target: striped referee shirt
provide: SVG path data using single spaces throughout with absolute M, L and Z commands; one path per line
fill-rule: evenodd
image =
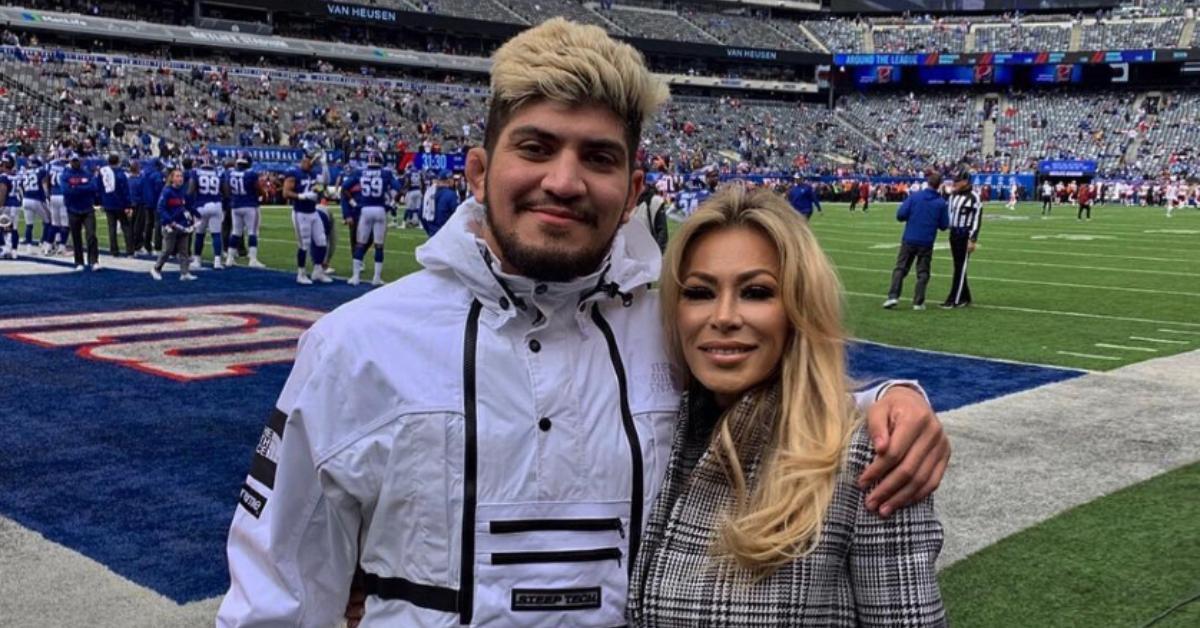
M 967 235 L 971 241 L 977 241 L 981 223 L 982 206 L 979 195 L 971 189 L 964 192 L 952 194 L 949 201 L 950 230 L 953 235 Z

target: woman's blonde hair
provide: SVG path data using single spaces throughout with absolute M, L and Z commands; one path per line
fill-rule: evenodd
M 754 489 L 748 493 L 742 459 L 744 435 L 754 431 L 728 425 L 729 412 L 720 420 L 711 443 L 738 500 L 718 535 L 714 549 L 748 569 L 764 575 L 812 550 L 819 537 L 854 421 L 846 372 L 842 318 L 842 290 L 838 276 L 805 221 L 777 193 L 732 185 L 722 188 L 685 221 L 666 251 L 661 280 L 662 312 L 666 335 L 678 364 L 685 365 L 676 317 L 681 292 L 683 267 L 692 244 L 705 233 L 742 227 L 758 231 L 776 246 L 780 267 L 780 295 L 792 330 L 772 379 L 755 388 L 758 400 L 777 381 L 780 389 L 778 414 L 754 416 L 754 421 L 772 421 Z
M 503 128 L 516 110 L 529 103 L 546 100 L 568 105 L 599 104 L 611 110 L 625 125 L 627 147 L 631 156 L 636 152 L 643 125 L 669 96 L 665 84 L 647 70 L 642 54 L 629 45 L 615 40 L 599 27 L 579 24 L 557 17 L 524 31 L 508 41 L 493 53 L 491 73 L 491 97 L 483 147 L 491 154 Z

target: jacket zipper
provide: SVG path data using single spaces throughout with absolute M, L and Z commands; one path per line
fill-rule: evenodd
M 479 320 L 482 304 L 477 300 L 473 300 L 468 314 L 464 339 L 463 360 L 464 406 L 464 464 L 460 570 L 460 583 L 458 595 L 458 609 L 462 626 L 472 623 L 475 554 L 476 482 L 478 458 L 477 443 L 476 355 Z
M 553 551 L 535 552 L 516 552 L 494 553 L 490 556 L 493 565 L 506 565 L 540 563 L 591 562 L 610 560 L 621 560 L 622 554 L 619 548 L 608 548 L 585 550 Z
M 614 369 L 618 380 L 620 396 L 620 406 L 623 426 L 629 447 L 632 472 L 630 529 L 628 547 L 628 574 L 631 579 L 637 553 L 640 547 L 644 504 L 644 488 L 643 461 L 640 443 L 629 404 L 628 389 L 625 372 L 616 340 L 611 328 L 600 312 L 598 303 L 592 306 L 592 319 L 605 337 Z
M 617 518 L 588 518 L 583 519 L 537 519 L 515 520 L 496 520 L 489 523 L 490 534 L 501 534 L 548 531 L 619 531 L 623 539 L 624 532 L 621 520 Z

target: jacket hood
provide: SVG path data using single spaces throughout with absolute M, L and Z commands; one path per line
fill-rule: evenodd
M 501 271 L 499 258 L 488 246 L 481 235 L 485 217 L 485 206 L 470 197 L 456 208 L 456 212 L 436 235 L 416 250 L 417 261 L 428 271 L 451 271 L 484 306 L 506 309 L 505 303 L 511 303 L 518 310 L 547 314 L 564 306 L 573 308 L 587 301 L 619 297 L 627 303 L 642 289 L 658 280 L 662 259 L 657 244 L 645 226 L 632 219 L 620 228 L 605 259 L 593 273 L 564 282 L 543 282 Z

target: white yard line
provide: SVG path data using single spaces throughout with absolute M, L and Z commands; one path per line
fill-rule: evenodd
M 1177 296 L 1200 297 L 1200 293 L 1149 289 L 1145 288 L 1136 288 L 1067 283 L 982 276 L 976 274 L 969 277 L 973 281 L 988 281 L 1057 287 L 1114 291 Z M 849 270 L 854 271 L 891 274 L 892 268 L 865 268 L 841 265 L 837 265 L 838 270 Z
M 1196 335 L 1200 335 L 1200 331 L 1175 330 L 1171 329 L 1158 329 L 1157 331 L 1165 333 L 1181 334 Z
M 1122 358 L 1111 356 L 1092 354 L 1069 351 L 1062 351 L 1060 350 L 1055 353 L 1062 355 L 1085 358 L 1102 360 L 1117 361 L 1121 360 Z
M 1130 336 L 1129 339 L 1145 341 L 1157 343 L 1168 344 L 1186 345 L 1191 343 L 1185 341 L 1173 340 L 1136 336 Z
M 1050 315 L 1107 320 L 1112 320 L 1141 323 L 1174 325 L 1200 328 L 1200 322 L 1194 322 L 1166 321 L 1136 317 L 1128 317 L 1069 311 L 1048 310 L 1033 308 L 997 305 L 978 304 L 972 303 L 972 308 L 992 309 Z M 849 296 L 868 297 L 875 299 L 882 299 L 879 293 L 867 293 L 847 291 L 844 293 Z
M 1136 347 L 1123 345 L 1119 345 L 1107 343 L 1094 343 L 1094 346 L 1102 348 L 1109 348 L 1114 349 L 1147 352 L 1158 352 L 1158 349 L 1145 347 Z
M 1091 270 L 1105 272 L 1119 272 L 1200 278 L 1200 273 L 1192 273 L 1176 271 L 1087 266 L 1008 260 L 1000 260 L 987 257 L 984 261 L 989 264 L 1003 264 L 1023 266 L 1069 269 Z M 822 248 L 827 252 L 835 252 L 856 255 L 884 256 L 894 258 L 896 253 L 882 250 L 878 252 L 867 250 L 838 249 L 827 247 Z M 841 239 L 842 241 L 860 243 L 860 241 Z

